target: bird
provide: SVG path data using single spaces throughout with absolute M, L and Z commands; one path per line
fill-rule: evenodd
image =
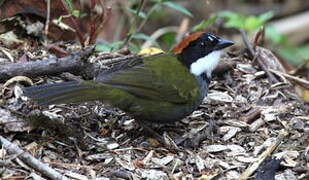
M 207 94 L 212 72 L 218 64 L 224 49 L 234 44 L 232 41 L 221 38 L 211 33 L 205 32 L 195 32 L 185 38 L 169 52 L 165 53 L 135 58 L 117 65 L 110 70 L 100 73 L 94 80 L 72 81 L 27 87 L 23 89 L 24 95 L 36 101 L 41 105 L 76 103 L 91 101 L 100 101 L 122 110 L 141 124 L 148 122 L 160 124 L 171 123 L 182 119 L 189 115 L 199 107 Z

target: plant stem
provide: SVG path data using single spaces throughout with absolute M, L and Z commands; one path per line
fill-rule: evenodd
M 122 46 L 120 47 L 123 47 L 127 45 L 131 40 L 133 35 L 136 34 L 141 31 L 144 26 L 153 12 L 159 7 L 161 6 L 161 1 L 160 1 L 153 6 L 151 8 L 148 12 L 145 18 L 140 24 L 137 28 L 137 18 L 138 20 L 140 10 L 141 10 L 145 3 L 144 4 L 144 0 L 141 0 L 141 2 L 137 11 L 135 15 L 135 17 L 130 27 L 129 33 L 128 33 L 126 38 Z

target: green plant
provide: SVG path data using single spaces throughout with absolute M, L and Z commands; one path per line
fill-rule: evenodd
M 57 23 L 61 22 L 63 18 L 67 18 L 71 21 L 73 28 L 80 43 L 83 47 L 87 45 L 92 45 L 95 44 L 95 41 L 99 31 L 102 27 L 109 14 L 110 9 L 105 8 L 104 4 L 100 1 L 90 0 L 90 11 L 86 13 L 87 12 L 82 12 L 74 7 L 74 5 L 73 0 L 62 0 L 61 3 L 62 8 L 66 11 L 67 14 L 65 15 L 60 16 L 56 21 Z M 90 16 L 90 27 L 87 31 L 86 35 L 82 32 L 81 27 L 78 22 L 82 20 L 80 19 L 86 16 Z M 99 7 L 99 6 L 103 9 L 101 14 L 94 14 L 93 10 L 96 6 Z M 88 44 L 87 44 L 86 39 L 88 39 Z
M 218 16 L 217 15 L 214 15 L 210 16 L 207 20 L 203 20 L 198 24 L 192 27 L 192 31 L 194 31 L 194 32 L 203 30 L 207 27 L 212 24 L 217 20 Z
M 220 13 L 219 12 L 218 16 L 223 18 L 227 20 L 225 21 L 224 25 L 226 28 L 230 28 L 243 29 L 247 32 L 250 33 L 258 29 L 274 16 L 274 13 L 271 11 L 264 13 L 258 16 L 254 16 L 252 15 L 248 16 L 242 15 L 241 14 L 229 11 L 224 11 Z
M 238 13 L 227 11 L 225 11 L 218 14 L 218 16 L 225 19 L 224 27 L 229 28 L 234 28 L 239 30 L 242 29 L 250 35 L 261 27 L 265 25 L 265 35 L 269 42 L 269 47 L 274 50 L 287 61 L 292 64 L 296 66 L 302 64 L 304 59 L 309 59 L 309 45 L 301 45 L 296 47 L 290 44 L 286 36 L 282 35 L 271 26 L 266 24 L 275 14 L 272 12 L 267 12 L 257 16 L 252 16 L 254 15 L 246 16 Z
M 131 51 L 136 52 L 140 50 L 141 43 L 148 41 L 152 42 L 156 46 L 160 47 L 158 41 L 154 39 L 150 36 L 142 32 L 143 28 L 148 22 L 152 20 L 153 16 L 158 14 L 162 14 L 162 9 L 166 8 L 174 10 L 179 13 L 189 17 L 193 17 L 193 14 L 188 10 L 180 5 L 176 3 L 171 0 L 152 0 L 148 1 L 142 0 L 130 0 L 129 3 L 130 6 L 123 10 L 125 10 L 131 15 L 129 20 L 130 24 L 126 39 L 122 40 L 122 45 L 118 46 L 119 45 L 117 42 L 117 47 L 111 49 L 109 44 L 103 45 L 97 45 L 101 47 L 95 48 L 100 51 L 104 49 L 104 52 L 109 52 L 112 50 L 116 50 L 124 46 L 128 46 Z M 175 39 L 167 38 L 166 37 L 170 36 L 170 31 L 165 33 L 160 36 L 164 37 L 165 41 L 168 39 L 169 40 L 168 44 L 173 44 L 174 40 Z M 149 7 L 147 11 L 143 10 L 146 5 Z M 102 47 L 106 45 L 108 47 Z
M 100 52 L 111 52 L 116 50 L 120 48 L 123 42 L 121 41 L 115 41 L 117 42 L 102 44 L 97 44 L 95 47 L 95 51 Z

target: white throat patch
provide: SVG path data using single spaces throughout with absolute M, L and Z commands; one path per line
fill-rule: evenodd
M 205 72 L 206 72 L 208 77 L 211 77 L 211 74 L 213 70 L 214 70 L 218 63 L 220 59 L 221 53 L 223 51 L 214 51 L 209 54 L 201 58 L 200 58 L 195 62 L 191 64 L 190 68 L 190 72 L 196 76 L 198 76 Z

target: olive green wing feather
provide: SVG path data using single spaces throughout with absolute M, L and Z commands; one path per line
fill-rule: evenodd
M 42 105 L 64 103 L 72 103 L 96 100 L 108 101 L 114 104 L 123 103 L 129 94 L 139 98 L 175 103 L 186 103 L 194 97 L 199 95 L 199 90 L 194 76 L 189 72 L 187 68 L 178 61 L 174 55 L 163 55 L 151 56 L 143 59 L 139 59 L 128 62 L 117 67 L 114 71 L 103 73 L 94 81 L 83 81 L 81 82 L 75 81 L 29 87 L 24 89 L 24 95 L 38 101 L 38 103 Z
M 195 77 L 191 74 L 187 68 L 178 61 L 174 55 L 169 55 L 165 54 L 163 55 L 159 55 L 147 57 L 143 59 L 143 64 L 139 65 L 116 72 L 110 75 L 103 74 L 96 80 L 99 82 L 107 85 L 112 87 L 121 89 L 138 97 L 154 100 L 161 101 L 165 101 L 173 103 L 187 103 L 193 97 L 198 96 L 199 91 Z

